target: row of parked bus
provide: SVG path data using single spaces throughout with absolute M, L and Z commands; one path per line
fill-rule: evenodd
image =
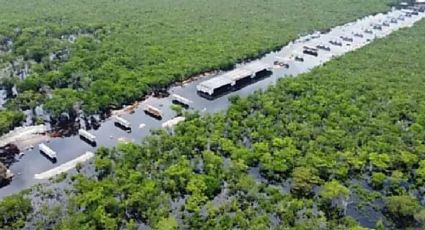
M 52 161 L 56 163 L 57 157 L 57 152 L 45 144 L 41 142 L 38 146 L 40 152 Z M 84 129 L 79 129 L 78 134 L 81 139 L 94 147 L 96 144 L 96 136 Z M 172 94 L 172 102 L 180 105 L 186 108 L 189 108 L 193 102 L 188 99 L 176 94 Z M 144 109 L 145 113 L 153 117 L 158 119 L 162 119 L 163 115 L 161 110 L 151 105 L 147 105 Z M 114 116 L 114 123 L 121 128 L 125 130 L 131 130 L 131 123 L 125 119 L 119 116 Z M 185 119 L 182 117 L 178 117 L 164 123 L 161 127 L 167 128 L 171 127 L 179 122 L 183 121 Z M 143 125 L 139 127 L 144 127 L 144 125 Z
M 193 102 L 190 100 L 186 98 L 176 94 L 172 94 L 171 96 L 173 104 L 177 104 L 185 108 L 189 108 Z M 163 112 L 158 108 L 151 105 L 146 105 L 143 110 L 147 114 L 153 117 L 154 118 L 161 120 L 163 116 Z M 123 118 L 119 116 L 115 116 L 115 124 L 119 127 L 125 130 L 131 130 L 131 123 Z M 140 126 L 138 127 L 144 127 L 144 125 Z
M 385 27 L 390 27 L 392 23 L 393 25 L 400 21 L 404 21 L 406 17 L 412 17 L 413 15 L 417 15 L 421 12 L 425 12 L 425 6 L 416 6 L 403 10 L 401 15 L 395 16 L 388 16 L 384 18 L 379 22 L 370 24 L 370 27 L 365 29 L 362 31 L 357 31 L 352 33 L 353 37 L 363 38 L 364 34 L 374 34 L 374 30 L 377 31 L 381 31 Z M 310 46 L 304 46 L 302 53 L 307 55 L 318 56 L 319 54 L 319 50 L 327 51 L 331 51 L 331 47 L 325 44 L 320 44 L 314 47 Z M 274 64 L 285 67 L 289 67 L 288 61 L 292 59 L 301 62 L 305 61 L 303 55 L 298 53 L 294 53 L 289 59 L 285 59 L 281 57 L 277 57 L 277 59 Z M 329 44 L 335 46 L 343 46 L 344 42 L 350 43 L 354 42 L 354 38 L 346 35 L 342 35 L 337 38 L 329 40 Z

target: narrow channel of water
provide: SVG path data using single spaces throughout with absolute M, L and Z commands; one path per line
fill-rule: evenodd
M 215 113 L 226 109 L 229 105 L 228 98 L 235 95 L 246 96 L 257 90 L 264 89 L 273 84 L 280 78 L 298 75 L 309 71 L 313 68 L 319 66 L 335 57 L 360 48 L 378 38 L 384 37 L 401 28 L 412 26 L 414 22 L 421 20 L 425 16 L 423 12 L 407 17 L 405 11 L 392 9 L 389 13 L 369 16 L 341 26 L 336 27 L 325 34 L 317 33 L 302 37 L 284 47 L 279 51 L 270 53 L 257 60 L 271 65 L 277 60 L 277 56 L 287 59 L 296 53 L 303 56 L 304 62 L 293 60 L 288 61 L 289 68 L 274 68 L 270 76 L 213 100 L 209 100 L 199 96 L 196 91 L 197 84 L 215 76 L 214 75 L 198 79 L 185 85 L 170 88 L 169 93 L 175 93 L 193 101 L 191 109 L 206 113 Z M 46 144 L 58 153 L 57 162 L 53 163 L 39 153 L 38 148 L 26 151 L 24 156 L 10 168 L 15 175 L 13 181 L 7 186 L 0 189 L 0 198 L 45 181 L 35 179 L 34 175 L 39 174 L 81 156 L 87 151 L 95 152 L 96 148 L 83 141 L 77 136 L 55 138 Z M 107 119 L 98 130 L 89 130 L 96 136 L 97 146 L 114 147 L 120 138 L 139 142 L 150 133 L 150 129 L 160 128 L 162 123 L 176 116 L 175 112 L 170 109 L 171 97 L 161 98 L 149 97 L 131 114 L 127 113 L 121 116 L 131 123 L 132 129 L 130 133 L 115 126 L 112 118 Z M 303 54 L 303 46 L 315 46 L 322 44 L 330 47 L 331 51 L 319 50 L 319 56 Z M 163 116 L 162 120 L 155 119 L 144 113 L 143 108 L 147 105 L 152 105 L 162 110 Z M 372 29 L 376 23 L 382 24 L 386 21 L 390 22 L 390 18 L 395 18 L 398 22 L 391 22 L 385 27 Z M 343 44 L 335 47 L 328 42 L 335 39 Z M 353 38 L 353 42 L 345 41 L 340 37 Z M 141 123 L 146 125 L 142 128 L 138 128 Z M 370 29 L 373 33 L 365 33 Z M 244 66 L 240 64 L 236 67 Z

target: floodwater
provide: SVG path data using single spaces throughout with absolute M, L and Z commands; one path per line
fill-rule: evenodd
M 6 95 L 7 97 L 7 93 L 6 90 L 1 90 L 0 88 L 0 108 L 2 108 L 6 102 L 7 100 Z
M 373 29 L 372 24 L 389 21 L 390 17 L 397 18 L 406 13 L 394 9 L 387 13 L 369 16 L 341 26 L 336 27 L 324 34 L 316 33 L 301 38 L 288 44 L 279 51 L 268 54 L 257 60 L 270 64 L 277 60 L 276 56 L 288 59 L 295 53 L 299 54 L 305 58 L 303 62 L 292 60 L 288 60 L 289 68 L 274 68 L 271 75 L 237 90 L 212 100 L 205 99 L 197 94 L 196 85 L 214 76 L 213 75 L 198 79 L 185 85 L 169 88 L 169 94 L 175 93 L 193 101 L 190 109 L 206 113 L 213 113 L 225 110 L 229 105 L 228 98 L 235 95 L 246 96 L 257 90 L 264 89 L 273 84 L 280 78 L 297 75 L 307 72 L 313 68 L 319 66 L 335 57 L 339 56 L 368 44 L 377 38 L 384 37 L 396 30 L 405 27 L 409 27 L 415 22 L 425 17 L 425 13 L 418 12 L 418 15 L 404 16 L 404 20 L 399 20 L 395 23 L 390 23 L 380 29 Z M 37 147 L 32 150 L 26 151 L 24 156 L 16 163 L 11 166 L 11 171 L 16 175 L 10 185 L 0 189 L 1 198 L 46 180 L 34 180 L 34 175 L 48 170 L 81 156 L 87 151 L 95 152 L 96 148 L 81 140 L 79 136 L 70 137 L 54 138 L 46 144 L 58 153 L 57 162 L 53 163 L 40 153 Z M 122 138 L 136 142 L 140 142 L 142 138 L 149 134 L 151 129 L 160 128 L 162 123 L 175 117 L 176 113 L 169 108 L 173 100 L 169 97 L 161 98 L 149 97 L 131 114 L 127 113 L 121 116 L 131 123 L 132 131 L 128 132 L 115 126 L 113 118 L 108 119 L 102 123 L 99 129 L 90 131 L 97 138 L 97 146 L 113 147 L 118 143 L 118 139 Z M 315 56 L 303 54 L 303 45 L 314 46 L 324 44 L 330 47 L 331 51 L 319 50 L 319 56 Z M 147 105 L 152 105 L 162 110 L 163 120 L 158 120 L 144 113 L 143 108 Z M 337 40 L 342 42 L 342 46 L 330 45 L 329 40 Z M 352 42 L 341 40 L 341 36 L 353 38 Z M 365 33 L 364 29 L 371 29 L 373 33 Z M 138 128 L 141 123 L 146 125 L 142 128 Z M 363 37 L 353 35 L 361 33 Z M 244 65 L 239 63 L 237 67 Z

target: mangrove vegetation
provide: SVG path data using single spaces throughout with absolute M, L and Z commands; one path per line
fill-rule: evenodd
M 396 0 L 334 0 L 311 1 L 274 0 L 260 1 L 256 0 L 214 1 L 202 0 L 198 1 L 150 0 L 143 1 L 131 0 L 120 1 L 110 0 L 83 1 L 79 0 L 58 1 L 52 0 L 20 0 L 16 1 L 0 0 L 0 76 L 1 88 L 7 92 L 9 99 L 0 115 L 0 133 L 4 133 L 24 120 L 23 111 L 29 110 L 34 122 L 51 121 L 55 123 L 63 118 L 72 122 L 79 114 L 88 115 L 102 113 L 112 108 L 116 108 L 143 98 L 148 93 L 168 86 L 174 82 L 184 80 L 195 74 L 216 69 L 228 69 L 238 62 L 259 56 L 279 47 L 303 34 L 316 30 L 324 30 L 336 25 L 347 22 L 368 14 L 387 10 Z M 36 107 L 42 106 L 52 119 L 46 118 Z
M 51 208 L 61 203 L 62 215 L 43 216 L 43 221 L 37 222 L 40 229 L 135 229 L 139 226 L 148 226 L 154 229 L 362 229 L 370 228 L 387 229 L 425 228 L 425 92 L 422 87 L 425 77 L 425 21 L 411 28 L 397 32 L 364 48 L 348 54 L 297 78 L 284 78 L 264 92 L 256 92 L 246 98 L 233 97 L 231 106 L 226 112 L 203 116 L 186 112 L 187 120 L 176 127 L 173 132 L 166 130 L 156 130 L 140 144 L 122 144 L 112 149 L 100 148 L 92 165 L 96 172 L 91 176 L 76 173 L 64 181 L 73 185 L 66 189 L 67 198 L 57 199 L 55 191 L 46 196 Z M 0 211 L 19 206 L 0 223 L 1 228 L 13 229 L 22 226 L 20 221 L 25 219 L 27 228 L 35 229 L 34 220 L 42 211 L 38 204 L 28 208 L 28 200 L 31 196 L 23 194 L 20 198 L 12 197 L 0 203 Z

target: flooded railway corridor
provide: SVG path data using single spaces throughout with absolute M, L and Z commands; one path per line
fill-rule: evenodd
M 140 103 L 133 113 L 124 113 L 119 115 L 128 122 L 131 129 L 124 129 L 116 126 L 116 118 L 111 117 L 104 121 L 98 129 L 89 131 L 96 139 L 96 147 L 81 139 L 79 135 L 60 138 L 54 138 L 45 144 L 57 153 L 56 161 L 51 161 L 41 154 L 37 147 L 26 151 L 19 161 L 13 164 L 10 169 L 15 175 L 10 184 L 0 189 L 0 197 L 6 196 L 41 182 L 45 182 L 48 175 L 53 175 L 56 168 L 61 172 L 70 168 L 71 163 L 91 152 L 95 152 L 98 146 L 113 147 L 119 142 L 128 141 L 139 142 L 154 129 L 168 126 L 174 122 L 184 120 L 180 119 L 167 122 L 175 118 L 176 114 L 170 107 L 179 95 L 181 100 L 187 99 L 190 104 L 190 109 L 202 113 L 212 113 L 225 110 L 229 105 L 229 97 L 236 95 L 246 96 L 257 90 L 264 89 L 273 84 L 280 78 L 302 74 L 329 61 L 333 58 L 362 47 L 401 28 L 410 27 L 416 22 L 425 17 L 423 10 L 398 10 L 394 9 L 387 13 L 369 16 L 344 25 L 335 27 L 326 33 L 315 33 L 300 38 L 288 44 L 279 51 L 270 53 L 255 61 L 271 67 L 271 71 L 265 76 L 250 79 L 244 86 L 237 85 L 217 97 L 208 99 L 199 95 L 197 86 L 206 81 L 223 75 L 223 72 L 202 77 L 181 86 L 176 86 L 169 89 L 170 96 L 162 98 L 150 97 Z M 155 118 L 145 112 L 149 106 L 159 109 L 161 119 Z M 243 68 L 251 63 L 237 64 L 236 69 Z

